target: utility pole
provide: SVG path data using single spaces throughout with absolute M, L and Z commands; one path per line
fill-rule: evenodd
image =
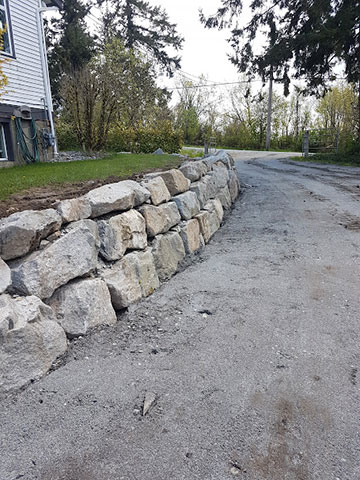
M 270 71 L 269 86 L 268 105 L 267 120 L 266 141 L 266 150 L 270 150 L 271 138 L 272 117 L 272 113 L 273 91 L 273 68 L 271 65 Z

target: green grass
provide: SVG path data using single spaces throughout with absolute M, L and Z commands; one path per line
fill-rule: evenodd
M 123 178 L 149 170 L 159 168 L 170 168 L 179 165 L 179 159 L 170 155 L 132 154 L 112 154 L 102 159 L 77 161 L 73 162 L 45 163 L 34 164 L 7 168 L 0 168 L 0 200 L 7 198 L 12 194 L 26 190 L 32 187 L 37 187 L 79 182 L 98 179 L 102 180 L 112 176 Z
M 360 167 L 360 154 L 343 154 L 339 153 L 339 154 L 334 153 L 332 154 L 315 154 L 308 157 L 291 157 L 292 160 L 315 163 L 328 164 L 332 164 L 344 166 L 351 166 Z
M 186 149 L 182 149 L 181 152 L 182 155 L 187 156 L 191 158 L 200 158 L 204 156 L 204 150 L 196 150 L 197 147 L 193 147 L 195 148 L 190 150 Z

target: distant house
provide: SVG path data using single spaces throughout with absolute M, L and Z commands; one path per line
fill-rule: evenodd
M 3 68 L 9 83 L 6 94 L 1 97 L 0 104 L 0 166 L 12 162 L 21 163 L 41 160 L 52 156 L 56 150 L 55 133 L 53 121 L 53 113 L 44 35 L 42 15 L 47 8 L 61 7 L 61 0 L 0 0 L 0 28 L 5 30 L 3 37 L 3 45 L 0 55 L 9 58 Z

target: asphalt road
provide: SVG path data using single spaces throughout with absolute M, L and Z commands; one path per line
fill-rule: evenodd
M 16 396 L 0 402 L 0 480 L 225 480 L 235 478 L 250 480 L 360 480 L 360 316 L 359 312 L 360 266 L 360 169 L 292 164 L 281 160 L 284 154 L 234 153 L 241 181 L 248 186 L 223 227 L 191 266 L 177 275 L 151 297 L 130 309 L 115 328 L 104 328 L 73 344 L 65 364 Z M 150 391 L 157 395 L 157 403 L 144 418 L 140 413 L 144 395 Z

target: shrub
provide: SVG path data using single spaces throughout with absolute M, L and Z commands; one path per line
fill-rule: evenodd
M 56 125 L 56 131 L 59 151 L 81 150 L 82 147 L 79 144 L 77 136 L 74 127 L 70 123 L 66 123 L 59 120 Z

